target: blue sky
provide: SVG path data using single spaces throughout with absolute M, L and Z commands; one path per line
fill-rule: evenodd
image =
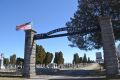
M 16 31 L 15 29 L 17 24 L 18 25 L 29 21 L 33 22 L 33 29 L 37 31 L 37 33 L 40 33 L 47 32 L 54 29 L 62 27 L 65 27 L 65 23 L 70 20 L 70 17 L 72 17 L 74 13 L 77 9 L 77 0 L 0 0 L 0 53 L 4 53 L 4 56 L 7 57 L 15 53 L 18 57 L 24 57 L 24 47 L 25 35 L 24 31 Z M 45 49 L 47 51 L 54 53 L 57 51 L 62 51 L 64 54 L 65 62 L 72 62 L 74 52 L 75 53 L 79 53 L 79 56 L 83 56 L 84 52 L 85 53 L 92 59 L 95 59 L 95 52 L 96 54 L 97 50 L 88 51 L 86 52 L 81 50 L 77 48 L 72 48 L 67 45 L 70 43 L 67 39 L 67 37 L 62 37 L 60 38 L 49 39 L 43 40 L 39 40 L 38 39 L 37 44 L 42 45 Z M 103 50 L 98 50 L 101 51 Z

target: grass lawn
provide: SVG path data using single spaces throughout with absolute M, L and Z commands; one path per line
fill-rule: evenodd
M 0 77 L 0 80 L 23 80 L 23 78 L 19 77 Z

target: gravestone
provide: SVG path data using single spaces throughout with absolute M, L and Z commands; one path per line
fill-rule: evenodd
M 50 63 L 49 65 L 48 63 L 48 68 L 54 68 L 52 69 L 57 68 L 56 63 Z
M 5 69 L 4 64 L 3 66 L 4 57 L 3 53 L 1 53 L 0 58 L 0 69 Z

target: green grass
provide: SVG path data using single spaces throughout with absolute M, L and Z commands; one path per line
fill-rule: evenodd
M 0 77 L 0 80 L 23 80 L 23 78 L 21 77 Z

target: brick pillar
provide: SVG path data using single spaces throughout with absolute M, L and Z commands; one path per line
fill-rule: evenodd
M 23 76 L 27 78 L 31 78 L 35 76 L 36 75 L 35 66 L 35 59 L 36 55 L 35 57 L 36 51 L 36 44 L 34 40 L 33 39 L 33 38 L 36 33 L 35 31 L 31 30 L 26 30 L 25 33 L 25 45 L 24 58 L 24 63 Z
M 106 69 L 106 75 L 111 76 L 109 75 L 114 75 L 118 74 L 118 61 L 116 53 L 115 42 L 114 35 L 113 31 L 112 24 L 110 17 L 100 17 L 99 19 L 101 30 L 103 44 L 104 58 L 105 65 Z

